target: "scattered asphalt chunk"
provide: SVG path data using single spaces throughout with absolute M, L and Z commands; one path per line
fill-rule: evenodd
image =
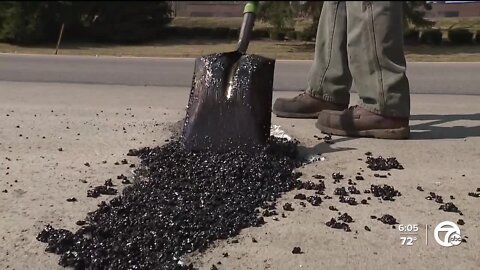
M 294 211 L 294 209 L 290 203 L 286 203 L 283 205 L 283 209 L 286 211 Z
M 466 224 L 465 223 L 463 219 L 459 219 L 457 222 L 457 224 L 462 226 Z
M 322 202 L 321 197 L 317 196 L 310 196 L 307 198 L 307 202 L 308 202 L 313 206 L 319 206 Z
M 378 220 L 385 224 L 394 225 L 394 224 L 398 224 L 396 218 L 395 219 L 392 215 L 386 214 L 384 215 L 380 218 Z
M 364 227 L 365 230 L 370 232 L 372 230 L 367 226 Z
M 351 230 L 348 224 L 346 223 L 336 221 L 335 218 L 331 218 L 331 220 L 327 222 L 326 223 L 327 226 L 331 228 L 338 229 L 342 229 L 347 232 L 350 232 Z
M 360 194 L 360 191 L 354 186 L 350 186 L 348 187 L 348 191 L 350 194 L 354 194 L 356 195 Z
M 479 198 L 480 196 L 480 192 L 476 193 L 474 192 L 470 192 L 469 191 L 468 196 L 473 197 Z
M 325 176 L 317 174 L 312 176 L 312 177 L 316 179 L 325 179 Z
M 387 171 L 393 169 L 397 169 L 401 170 L 405 168 L 399 163 L 395 157 L 384 158 L 380 156 L 376 158 L 368 156 L 366 162 L 368 165 L 367 167 L 374 171 Z
M 74 197 L 70 198 L 67 198 L 66 201 L 69 202 L 75 202 L 78 200 Z
M 417 186 L 417 189 L 418 191 L 422 191 L 423 193 L 424 190 L 421 186 Z
M 298 194 L 294 196 L 294 199 L 302 200 L 306 200 L 307 199 L 306 195 L 302 194 Z
M 116 179 L 120 180 L 124 180 L 129 179 L 124 175 L 122 174 L 116 177 L 118 178 Z
M 451 202 L 449 202 L 444 204 L 439 207 L 439 210 L 442 210 L 446 212 L 450 212 L 461 213 L 461 212 L 455 204 Z
M 325 135 L 323 139 L 325 143 L 329 144 L 333 144 L 335 142 L 332 140 L 332 136 L 330 135 Z
M 76 223 L 76 225 L 81 226 L 85 225 L 86 223 L 86 221 L 84 220 L 78 220 Z
M 343 213 L 339 218 L 338 216 L 338 220 L 339 220 L 343 221 L 347 223 L 351 223 L 353 222 L 353 218 L 349 215 L 347 213 Z
M 344 177 L 344 175 L 343 175 L 338 172 L 332 174 L 332 178 L 335 180 L 342 180 Z
M 334 191 L 334 195 L 344 196 L 348 196 L 348 192 L 346 191 L 345 187 L 338 187 L 340 188 L 336 188 Z
M 266 217 L 275 216 L 279 214 L 274 210 L 270 211 L 269 210 L 265 210 L 262 214 L 262 216 Z
M 131 181 L 127 179 L 124 179 L 120 182 L 123 184 L 132 184 L 132 182 Z
M 140 152 L 140 150 L 136 149 L 130 149 L 127 154 L 127 156 L 138 156 Z
M 110 187 L 114 186 L 112 182 L 112 179 L 109 179 L 105 180 L 104 186 L 109 186 Z
M 393 189 L 395 188 L 394 187 L 384 184 L 383 186 L 379 185 L 371 185 L 370 189 L 372 194 L 376 197 L 378 197 L 386 201 L 392 201 L 396 200 L 394 198 L 402 195 L 401 194 L 398 190 Z
M 300 247 L 294 247 L 292 251 L 292 254 L 302 254 L 303 253 Z
M 358 176 L 355 176 L 355 179 L 359 181 L 365 180 L 364 179 L 364 177 L 360 175 L 356 175 Z
M 90 167 L 90 164 L 87 162 L 83 164 L 87 167 Z
M 101 186 L 97 186 L 87 191 L 87 197 L 97 198 L 98 197 L 101 195 L 115 195 L 117 194 L 117 190 L 113 188 L 103 185 Z

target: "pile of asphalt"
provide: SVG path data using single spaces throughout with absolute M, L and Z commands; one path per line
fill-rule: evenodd
M 193 265 L 185 265 L 181 259 L 190 252 L 204 250 L 215 240 L 228 238 L 236 235 L 244 228 L 263 225 L 264 221 L 259 208 L 267 209 L 283 193 L 303 186 L 294 170 L 303 164 L 296 157 L 296 142 L 281 141 L 272 137 L 266 146 L 245 150 L 240 148 L 224 153 L 186 151 L 180 142 L 175 141 L 153 149 L 145 148 L 129 152 L 129 155 L 137 155 L 142 162 L 136 172 L 143 180 L 125 188 L 122 193 L 107 203 L 102 202 L 97 210 L 88 214 L 82 227 L 75 232 L 46 226 L 36 239 L 47 244 L 46 251 L 60 255 L 59 265 L 79 269 L 191 269 Z M 314 198 L 313 203 L 318 204 L 322 201 Z

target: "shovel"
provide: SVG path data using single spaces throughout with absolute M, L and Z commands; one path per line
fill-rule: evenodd
M 264 144 L 270 135 L 272 96 L 275 60 L 257 55 L 250 55 L 246 53 L 250 40 L 255 20 L 255 14 L 258 4 L 257 2 L 249 2 L 245 5 L 243 21 L 236 50 L 229 52 L 219 53 L 202 56 L 196 59 L 195 63 L 193 80 L 186 113 L 181 139 L 187 149 L 194 151 L 208 150 L 213 151 L 227 151 L 233 148 L 244 148 Z

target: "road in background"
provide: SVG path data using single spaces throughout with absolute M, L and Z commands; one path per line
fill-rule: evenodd
M 50 82 L 96 84 L 111 84 L 133 86 L 141 86 L 190 87 L 194 68 L 194 58 L 158 58 L 71 56 L 28 55 L 0 54 L 0 80 L 7 81 L 32 82 Z M 433 94 L 459 94 L 476 95 L 480 94 L 479 88 L 480 82 L 480 63 L 450 63 L 414 62 L 407 65 L 407 73 L 411 86 L 412 93 Z M 274 85 L 274 90 L 300 90 L 306 86 L 306 81 L 312 61 L 278 60 L 276 66 Z

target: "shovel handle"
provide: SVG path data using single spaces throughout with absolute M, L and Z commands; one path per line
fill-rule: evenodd
M 248 2 L 247 2 L 244 8 L 243 14 L 244 13 L 256 13 L 258 8 L 258 2 L 260 1 L 250 1 Z
M 258 9 L 258 1 L 250 1 L 245 4 L 243 15 L 244 14 L 242 25 L 240 31 L 239 38 L 237 46 L 237 51 L 243 54 L 247 51 L 254 25 L 255 19 L 255 15 Z

